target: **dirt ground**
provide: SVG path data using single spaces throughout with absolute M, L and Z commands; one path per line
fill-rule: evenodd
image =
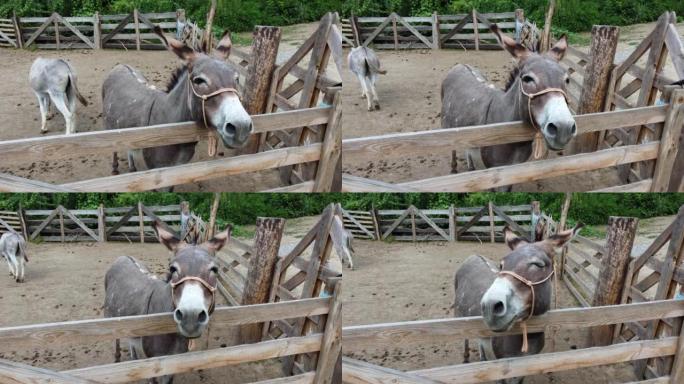
M 4 85 L 0 96 L 0 141 L 41 136 L 40 127 L 40 113 L 36 97 L 28 85 L 28 73 L 32 62 L 38 57 L 63 58 L 69 61 L 78 75 L 78 88 L 90 104 L 86 107 L 77 104 L 78 121 L 76 131 L 81 132 L 103 130 L 101 86 L 109 71 L 117 64 L 128 64 L 138 69 L 157 87 L 164 90 L 173 70 L 182 63 L 171 53 L 166 51 L 82 50 L 34 50 L 0 49 L 3 65 L 0 69 L 0 84 Z M 76 157 L 67 161 L 44 161 L 25 164 L 0 164 L 0 172 L 53 183 L 74 181 L 109 176 L 111 172 L 111 154 Z M 177 192 L 202 191 L 229 191 L 242 192 L 266 190 L 282 186 L 277 169 L 237 175 L 226 178 L 199 182 L 177 187 Z M 287 59 L 317 27 L 317 22 L 284 27 L 278 62 Z M 49 135 L 63 134 L 65 128 L 63 116 L 53 108 L 54 117 L 48 121 Z M 206 142 L 201 142 L 192 161 L 208 160 Z M 236 151 L 220 148 L 218 157 L 235 155 Z M 120 170 L 128 170 L 126 159 L 120 161 Z M 330 77 L 339 77 L 336 70 Z
M 381 111 L 367 112 L 365 100 L 360 98 L 361 88 L 357 80 L 345 66 L 343 81 L 346 85 L 343 91 L 344 118 L 343 123 L 343 138 L 366 137 L 394 133 L 432 130 L 441 128 L 440 112 L 441 108 L 441 83 L 450 69 L 457 64 L 468 64 L 480 69 L 489 81 L 499 87 L 504 86 L 513 63 L 509 54 L 503 51 L 479 51 L 446 50 L 434 51 L 426 49 L 400 51 L 376 50 L 382 66 L 389 72 L 378 79 L 377 88 L 381 107 Z M 451 152 L 439 152 L 428 155 L 413 156 L 409 153 L 382 159 L 362 156 L 343 158 L 343 172 L 353 175 L 395 183 L 448 175 L 450 171 Z M 547 179 L 515 186 L 513 191 L 552 192 L 594 190 L 618 184 L 619 180 L 614 171 L 607 169 Z M 622 27 L 617 57 L 618 62 L 624 60 L 653 28 L 655 23 Z M 664 72 L 669 76 L 675 78 L 671 62 Z M 574 46 L 587 52 L 589 46 Z M 684 25 L 679 25 L 680 33 L 684 33 Z M 583 40 L 590 41 L 588 33 Z
M 453 275 L 470 254 L 479 254 L 498 262 L 509 250 L 504 244 L 465 242 L 455 244 L 443 242 L 419 243 L 397 242 L 391 243 L 357 240 L 355 244 L 355 270 L 345 270 L 344 275 L 345 290 L 343 296 L 343 326 L 453 317 Z M 415 370 L 463 363 L 463 342 L 433 344 L 407 348 L 396 347 L 387 349 L 382 348 L 344 354 L 351 357 L 401 370 Z M 636 380 L 628 364 L 614 365 L 532 376 L 524 382 L 533 384 L 562 383 L 566 384 L 627 382 Z M 587 329 L 575 330 L 561 329 L 555 336 L 548 334 L 544 353 L 551 352 L 555 340 L 555 352 L 587 347 Z M 672 221 L 673 217 L 641 220 L 636 245 L 644 248 Z M 564 308 L 580 306 L 562 282 L 559 291 L 559 307 Z M 478 352 L 471 342 L 471 361 L 478 361 Z
M 103 318 L 104 276 L 109 265 L 118 257 L 124 255 L 132 256 L 141 261 L 155 273 L 162 274 L 167 270 L 169 252 L 162 245 L 155 243 L 138 244 L 120 243 L 44 243 L 29 245 L 28 249 L 30 262 L 26 266 L 26 283 L 18 284 L 9 278 L 4 260 L 0 266 L 0 327 Z M 56 348 L 45 347 L 37 350 L 19 350 L 8 353 L 0 353 L 0 357 L 35 366 L 63 370 L 113 363 L 114 359 L 113 342 L 102 342 Z M 280 377 L 282 373 L 279 361 L 273 360 L 176 375 L 176 382 L 183 384 L 210 383 L 225 383 L 225 377 L 231 377 L 231 383 L 246 383 Z M 283 243 L 297 242 L 316 221 L 316 217 L 287 220 Z M 237 344 L 237 328 L 229 329 L 211 330 L 208 339 L 210 348 L 224 347 Z M 128 359 L 127 344 L 122 342 L 124 360 Z M 217 295 L 218 305 L 225 304 L 221 296 Z

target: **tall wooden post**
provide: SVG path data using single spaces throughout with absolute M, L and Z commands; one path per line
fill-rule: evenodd
M 555 10 L 556 0 L 549 0 L 549 6 L 546 13 L 545 22 L 543 32 L 541 37 L 540 46 L 540 52 L 545 52 L 549 50 L 551 41 L 551 29 L 552 21 Z
M 55 19 L 53 23 L 55 33 L 55 37 L 56 49 L 59 50 L 60 50 L 60 38 L 59 25 L 57 20 Z
M 136 51 L 140 51 L 141 40 L 140 38 L 139 17 L 139 13 L 138 8 L 134 9 L 134 23 L 135 33 Z
M 474 34 L 475 47 L 478 52 L 479 50 L 479 28 L 477 16 L 477 12 L 474 8 L 472 11 L 472 22 Z
M 65 208 L 60 205 L 58 208 L 59 212 L 60 236 L 61 242 L 64 243 L 65 241 L 65 226 L 63 212 L 64 214 L 64 209 Z
M 363 43 L 361 40 L 361 38 L 358 25 L 358 17 L 356 16 L 352 13 L 351 17 L 350 18 L 350 24 L 351 24 L 354 41 L 354 42 L 357 47 L 362 45 Z
M 333 190 L 333 186 L 336 175 L 336 171 L 341 161 L 342 121 L 342 115 L 341 92 L 335 92 L 333 96 L 331 115 L 326 126 L 321 148 L 321 155 L 317 165 L 313 189 L 313 192 L 338 192 Z M 302 173 L 306 179 L 310 177 L 306 172 L 306 167 L 303 167 Z M 326 99 L 328 98 L 328 94 L 326 94 Z
M 584 114 L 600 112 L 605 111 L 605 102 L 611 80 L 610 79 L 616 52 L 619 34 L 619 28 L 614 26 L 595 25 L 592 29 L 592 41 L 589 55 L 593 58 L 591 62 L 587 64 L 577 114 Z M 570 153 L 592 152 L 598 149 L 599 132 L 592 132 L 578 136 L 571 142 Z
M 409 207 L 411 218 L 412 239 L 412 242 L 415 243 L 416 241 L 416 231 L 415 212 L 415 207 L 411 206 L 412 207 Z
M 606 238 L 606 254 L 601 261 L 601 268 L 592 306 L 618 305 L 624 286 L 627 271 L 630 260 L 632 248 L 639 219 L 630 217 L 614 217 L 610 216 Z M 594 346 L 603 346 L 611 344 L 615 325 L 593 327 L 590 331 L 589 345 Z
M 28 241 L 30 236 L 29 229 L 26 219 L 25 211 L 22 206 L 19 202 L 18 214 L 20 222 L 20 226 L 23 236 L 24 240 Z
M 432 32 L 433 44 L 432 49 L 437 50 L 441 49 L 440 30 L 440 26 L 439 17 L 437 12 L 433 12 L 432 19 Z
M 374 231 L 376 239 L 374 240 L 381 241 L 382 239 L 382 235 L 380 227 L 380 225 L 378 217 L 378 212 L 374 205 L 374 203 L 371 207 L 371 212 L 373 223 Z
M 106 242 L 106 219 L 104 205 L 101 203 L 98 208 L 98 213 L 97 217 L 98 221 L 98 242 Z
M 202 47 L 206 53 L 210 54 L 213 49 L 213 35 L 212 31 L 213 27 L 213 21 L 215 14 L 216 10 L 217 2 L 216 0 L 211 0 L 211 3 L 209 11 L 207 15 L 207 20 L 205 28 L 204 35 L 202 39 Z
M 319 353 L 314 380 L 313 383 L 329 384 L 338 383 L 337 379 L 334 377 L 336 373 L 336 367 L 342 352 L 342 315 L 341 282 L 336 282 L 331 300 L 330 310 L 326 318 L 326 322 L 323 334 L 323 340 L 321 344 L 321 349 Z
M 95 12 L 94 16 L 93 17 L 93 26 L 94 32 L 93 36 L 95 48 L 96 50 L 102 49 L 101 25 L 101 18 L 99 12 Z
M 531 228 L 530 241 L 534 242 L 537 240 L 537 236 L 536 230 L 538 222 L 541 218 L 541 210 L 539 201 L 531 201 Z
M 394 49 L 395 51 L 398 50 L 398 37 L 397 24 L 397 20 L 394 14 L 392 16 L 392 25 L 394 44 Z
M 221 193 L 217 192 L 214 193 L 214 197 L 211 208 L 210 216 L 209 225 L 207 229 L 207 233 L 206 238 L 209 239 L 213 238 L 215 233 L 216 221 L 217 211 L 218 211 Z
M 571 202 L 572 197 L 572 193 L 566 191 L 564 202 L 562 208 L 561 214 L 560 221 L 557 228 L 556 233 L 560 232 L 564 230 L 566 226 L 567 218 Z M 564 276 L 564 272 L 565 260 L 567 256 L 568 246 L 567 248 L 567 244 L 561 251 L 561 257 L 556 270 L 562 280 Z
M 661 149 L 666 152 L 662 154 L 659 153 L 653 177 L 654 185 L 653 192 L 665 191 L 665 187 L 670 192 L 684 192 L 684 135 L 682 131 L 684 116 L 684 90 L 680 89 L 674 89 L 670 97 L 670 107 L 661 138 Z M 658 186 L 654 181 L 658 180 Z
M 679 335 L 678 343 L 674 357 L 674 364 L 670 374 L 671 379 L 670 382 L 673 383 L 680 383 L 684 382 L 684 321 L 682 321 L 682 326 Z
M 455 208 L 453 204 L 451 204 L 449 208 L 449 233 L 451 243 L 456 241 L 456 213 Z
M 179 204 L 180 218 L 181 216 L 180 236 L 181 240 L 186 240 L 186 238 L 190 229 L 188 226 L 190 221 L 191 215 L 190 207 L 189 202 L 183 201 Z
M 261 304 L 268 301 L 273 279 L 273 274 L 278 257 L 278 253 L 285 223 L 285 220 L 281 218 L 257 218 L 254 248 L 254 255 L 250 258 L 250 262 L 247 280 L 244 290 L 242 301 L 242 305 Z M 261 341 L 263 323 L 242 325 L 240 333 L 241 343 L 253 343 Z
M 490 243 L 495 243 L 495 225 L 494 214 L 493 205 L 492 201 L 489 201 L 488 206 L 488 210 L 490 226 Z
M 256 26 L 253 33 L 253 38 L 251 50 L 251 58 L 247 68 L 247 74 L 244 87 L 243 103 L 245 108 L 250 115 L 254 115 L 267 113 L 269 97 L 280 42 L 282 33 L 280 28 L 269 26 Z M 257 153 L 261 137 L 266 133 L 253 134 L 242 153 Z
M 184 9 L 177 9 L 176 12 L 177 28 L 182 28 L 181 25 L 182 24 L 184 25 L 186 22 L 186 14 Z M 177 35 L 181 36 L 180 35 L 180 31 L 181 33 L 183 31 L 177 29 Z

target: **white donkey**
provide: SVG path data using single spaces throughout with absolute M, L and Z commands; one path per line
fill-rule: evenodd
M 355 74 L 361 84 L 362 89 L 362 93 L 361 97 L 367 99 L 368 107 L 368 111 L 372 111 L 375 109 L 380 109 L 379 100 L 376 90 L 375 85 L 379 74 L 386 74 L 387 72 L 381 69 L 381 65 L 377 56 L 373 50 L 367 47 L 359 46 L 352 49 L 348 56 L 348 62 L 351 72 Z
M 29 79 L 30 85 L 38 99 L 41 113 L 41 133 L 47 133 L 47 116 L 49 112 L 50 100 L 54 101 L 55 106 L 62 114 L 66 122 L 66 134 L 75 133 L 76 123 L 76 98 L 86 107 L 88 103 L 78 90 L 76 74 L 72 67 L 64 60 L 60 59 L 46 59 L 38 57 L 33 63 L 30 72 Z
M 24 262 L 29 262 L 26 251 L 26 243 L 23 237 L 19 234 L 15 232 L 6 232 L 0 238 L 0 255 L 6 259 L 9 267 L 10 276 L 14 277 L 17 283 L 24 282 Z

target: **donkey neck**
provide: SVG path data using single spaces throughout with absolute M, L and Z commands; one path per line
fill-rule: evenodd
M 158 97 L 155 101 L 150 112 L 150 120 L 155 120 L 151 123 L 164 123 L 188 121 L 195 121 L 195 117 L 193 113 L 192 106 L 194 99 L 190 92 L 189 85 L 189 70 L 186 68 L 179 76 L 178 80 L 172 89 Z
M 524 120 L 521 101 L 522 97 L 519 81 L 514 81 L 510 88 L 504 92 L 500 99 L 499 108 L 504 110 L 500 113 L 505 114 L 506 120 L 502 121 L 515 121 Z

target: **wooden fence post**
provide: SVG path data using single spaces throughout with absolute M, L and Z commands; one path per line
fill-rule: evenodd
M 106 216 L 104 206 L 105 205 L 101 203 L 98 208 L 98 232 L 99 242 L 105 242 L 107 241 L 106 236 Z
M 671 371 L 670 376 L 670 383 L 680 383 L 684 382 L 684 321 L 682 321 L 682 326 L 679 335 L 677 347 L 674 357 L 674 364 Z
M 316 172 L 314 181 L 313 192 L 333 192 L 332 189 L 336 174 L 336 170 L 341 159 L 342 119 L 341 92 L 335 92 L 333 98 L 331 114 L 326 127 L 321 148 L 321 154 L 315 172 Z
M 101 18 L 99 12 L 95 12 L 94 16 L 93 17 L 93 22 L 94 34 L 93 36 L 95 48 L 96 50 L 102 49 L 101 25 Z
M 440 26 L 439 17 L 437 12 L 433 12 L 432 19 L 432 32 L 433 44 L 432 49 L 437 50 L 441 49 L 440 32 Z
M 21 29 L 20 19 L 17 16 L 15 11 L 12 15 L 12 19 L 14 26 L 16 39 L 18 48 L 23 48 L 23 37 Z
M 479 28 L 477 16 L 477 12 L 474 8 L 472 11 L 472 21 L 474 34 L 474 38 L 476 51 L 479 51 Z
M 397 21 L 396 16 L 395 18 L 393 14 L 392 21 L 392 25 L 394 44 L 394 49 L 395 51 L 398 50 L 398 36 L 397 25 Z
M 339 280 L 335 285 L 331 300 L 330 310 L 327 316 L 320 350 L 313 382 L 323 384 L 332 384 L 337 382 L 334 377 L 337 363 L 341 355 L 342 345 L 342 310 L 341 287 L 342 284 Z
M 531 201 L 531 230 L 530 241 L 536 241 L 536 229 L 538 221 L 541 219 L 541 210 L 539 201 Z
M 562 208 L 561 214 L 560 221 L 557 228 L 556 233 L 560 232 L 564 230 L 566 226 L 567 217 L 569 210 L 572 197 L 572 193 L 566 191 L 564 202 Z M 565 260 L 567 256 L 568 246 L 567 248 L 567 244 L 561 251 L 561 256 L 559 264 L 559 268 L 557 269 L 557 273 L 559 273 L 559 277 L 563 280 L 564 272 Z
M 371 214 L 373 222 L 374 227 L 374 231 L 376 239 L 374 240 L 380 241 L 382 240 L 382 236 L 381 232 L 380 225 L 378 218 L 378 214 L 377 210 L 374 205 L 375 204 L 372 204 L 371 209 Z
M 144 243 L 145 241 L 144 236 L 144 218 L 143 205 L 141 201 L 139 201 L 138 204 L 139 227 L 140 239 L 140 243 Z
M 595 25 L 592 29 L 592 41 L 589 54 L 592 59 L 586 66 L 584 79 L 577 114 L 587 114 L 605 111 L 605 103 L 608 90 L 616 52 L 619 34 L 619 28 L 614 26 Z M 576 136 L 571 144 L 571 153 L 593 152 L 598 149 L 599 131 Z
M 53 24 L 55 32 L 55 37 L 56 49 L 59 50 L 60 50 L 60 38 L 59 25 L 57 19 L 54 19 Z
M 630 217 L 617 217 L 611 216 L 609 220 L 606 238 L 606 253 L 601 261 L 601 267 L 592 306 L 619 305 L 623 290 L 628 266 L 630 262 L 632 248 L 639 219 Z M 611 344 L 615 325 L 609 325 L 591 328 L 589 340 L 590 346 L 603 346 Z
M 358 26 L 358 17 L 356 16 L 352 13 L 350 19 L 350 23 L 352 28 L 352 32 L 354 40 L 354 42 L 357 47 L 362 45 L 363 43 L 361 40 L 361 38 Z
M 63 213 L 64 213 L 64 209 L 61 205 L 56 208 L 59 210 L 59 214 L 60 234 L 60 240 L 63 244 L 65 241 L 65 229 Z
M 261 218 L 257 218 L 256 227 L 255 240 L 253 249 L 254 253 L 250 260 L 247 282 L 245 285 L 242 301 L 242 305 L 262 304 L 268 301 L 273 279 L 273 274 L 278 255 L 285 222 L 282 218 Z M 255 323 L 241 326 L 240 334 L 241 344 L 253 343 L 261 341 L 263 323 Z
M 275 80 L 273 76 L 282 32 L 280 28 L 269 26 L 256 26 L 253 32 L 253 39 L 251 49 L 251 58 L 248 64 L 244 88 L 243 102 L 245 108 L 250 115 L 254 115 L 267 113 L 270 93 L 272 87 L 271 82 Z M 242 153 L 257 153 L 260 142 L 265 137 L 266 133 L 261 133 L 252 136 Z
M 452 242 L 456 242 L 456 213 L 455 208 L 453 204 L 451 204 L 449 208 L 449 231 L 450 241 Z
M 179 26 L 180 28 L 180 23 L 181 23 L 185 24 L 186 20 L 186 16 L 185 11 L 184 9 L 177 9 L 176 12 L 177 29 Z M 176 32 L 178 33 L 182 31 L 177 30 Z M 194 36 L 194 32 L 193 30 L 193 34 Z
M 490 229 L 490 243 L 495 243 L 495 229 L 494 214 L 493 205 L 492 201 L 489 201 L 488 206 L 489 213 Z
M 181 219 L 180 231 L 179 235 L 182 240 L 186 240 L 185 239 L 190 230 L 188 227 L 189 221 L 190 223 L 191 214 L 189 202 L 183 200 L 179 205 L 179 211 Z
M 652 192 L 677 192 L 684 191 L 684 151 L 684 138 L 682 134 L 684 127 L 684 89 L 673 89 L 670 98 L 670 105 L 660 141 L 661 145 L 653 175 L 653 179 Z
M 411 206 L 409 207 L 411 218 L 412 238 L 412 242 L 415 243 L 416 241 L 416 231 L 415 212 L 415 207 Z

